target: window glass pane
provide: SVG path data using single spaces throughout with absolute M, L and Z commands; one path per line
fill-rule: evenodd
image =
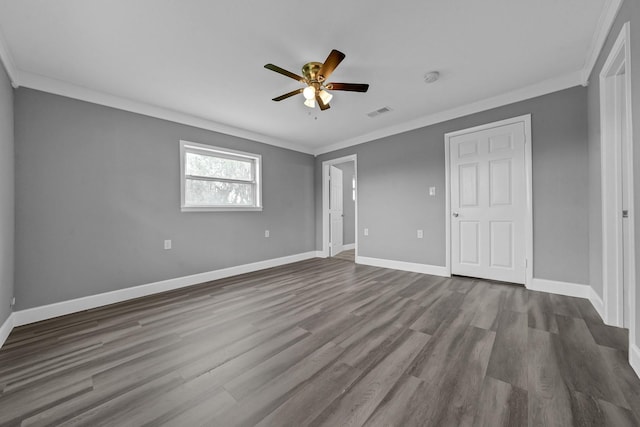
M 191 179 L 185 179 L 185 204 L 193 206 L 252 206 L 254 203 L 253 184 L 234 183 L 214 181 L 206 181 Z
M 251 181 L 253 180 L 252 173 L 252 162 L 248 160 L 231 159 L 222 157 L 218 157 L 188 152 L 186 154 L 185 169 L 186 175 L 192 175 L 216 178 L 233 179 Z

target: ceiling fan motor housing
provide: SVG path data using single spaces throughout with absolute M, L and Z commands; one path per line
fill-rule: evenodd
M 318 74 L 323 64 L 319 62 L 310 62 L 305 64 L 302 68 L 302 73 L 305 78 L 309 84 L 320 82 L 325 79 L 323 76 L 319 76 Z

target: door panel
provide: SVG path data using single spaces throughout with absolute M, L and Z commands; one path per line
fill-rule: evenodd
M 458 149 L 458 158 L 460 158 L 477 155 L 477 141 L 473 140 L 469 141 L 466 141 L 459 144 Z
M 476 221 L 459 221 L 460 234 L 460 264 L 479 265 L 480 259 L 479 247 L 480 235 L 480 224 Z
M 509 221 L 490 221 L 490 245 L 491 249 L 490 254 L 490 266 L 493 267 L 512 268 L 514 263 L 513 256 L 513 223 Z
M 503 205 L 512 205 L 512 200 L 511 196 L 512 192 L 511 186 L 512 182 L 511 159 L 502 159 L 498 160 L 490 161 L 489 165 L 490 169 L 490 182 L 489 186 L 490 196 L 490 206 Z
M 494 135 L 489 137 L 489 152 L 494 153 L 501 150 L 510 150 L 514 147 L 512 142 L 513 140 L 511 133 L 505 133 L 501 134 Z
M 478 205 L 478 191 L 477 164 L 466 164 L 459 166 L 460 180 L 459 179 L 460 191 L 460 206 L 473 207 Z
M 524 153 L 525 136 L 524 123 L 520 122 L 452 137 L 449 141 L 451 196 L 451 249 L 452 273 L 469 276 L 519 283 L 525 283 L 525 249 L 526 187 Z

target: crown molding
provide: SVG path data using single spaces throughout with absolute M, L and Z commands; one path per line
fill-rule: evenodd
M 313 154 L 309 148 L 289 141 L 285 141 L 250 131 L 234 127 L 185 113 L 113 95 L 32 73 L 21 71 L 19 75 L 20 86 L 84 101 L 169 121 L 234 136 L 274 146 L 308 154 Z
M 426 116 L 396 125 L 391 126 L 324 147 L 319 148 L 312 154 L 316 156 L 363 143 L 409 131 L 491 109 L 562 90 L 582 84 L 582 71 L 576 71 L 568 74 L 496 96 L 472 103 Z
M 586 86 L 587 85 L 591 74 L 610 31 L 617 16 L 618 12 L 624 1 L 625 0 L 606 0 L 606 4 L 604 5 L 600 16 L 590 45 L 582 72 L 582 84 Z
M 281 140 L 265 135 L 227 125 L 185 113 L 108 94 L 39 75 L 20 71 L 16 65 L 0 28 L 0 59 L 14 88 L 22 86 L 131 112 L 226 134 L 308 154 L 318 155 L 452 119 L 531 98 L 578 85 L 587 86 L 589 78 L 621 6 L 625 0 L 606 0 L 597 24 L 582 71 L 563 76 L 490 98 L 375 131 L 326 146 L 314 149 L 294 142 Z
M 551 79 L 497 96 L 388 127 L 326 146 L 315 149 L 288 141 L 284 141 L 265 135 L 234 127 L 177 111 L 97 91 L 37 74 L 19 71 L 19 86 L 33 89 L 131 112 L 230 135 L 315 156 L 393 135 L 510 104 L 576 86 L 582 84 L 582 71 L 567 74 L 558 78 Z
M 3 64 L 9 78 L 13 87 L 15 88 L 19 87 L 18 70 L 16 66 L 3 34 L 0 28 L 0 62 Z

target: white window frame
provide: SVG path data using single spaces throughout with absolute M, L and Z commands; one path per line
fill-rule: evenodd
M 261 180 L 262 159 L 261 155 L 208 145 L 181 140 L 180 143 L 180 186 L 181 208 L 182 212 L 249 211 L 262 211 L 262 178 Z M 221 179 L 222 181 L 235 182 L 246 184 L 249 183 L 253 185 L 255 197 L 254 205 L 248 206 L 233 205 L 229 206 L 225 205 L 211 205 L 207 206 L 197 205 L 188 205 L 185 201 L 185 187 L 186 183 L 185 164 L 186 153 L 188 152 L 230 159 L 246 161 L 250 160 L 254 168 L 253 173 L 254 180 L 250 181 L 227 179 Z

